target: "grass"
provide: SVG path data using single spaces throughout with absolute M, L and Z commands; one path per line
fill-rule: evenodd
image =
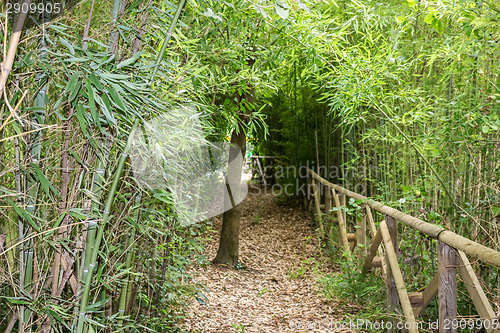
M 385 309 L 385 285 L 381 278 L 374 274 L 362 275 L 360 271 L 355 268 L 361 266 L 342 261 L 340 264 L 339 271 L 329 275 L 320 277 L 318 283 L 320 288 L 327 299 L 334 299 L 339 301 L 346 306 L 344 321 L 348 321 L 352 319 L 353 321 L 362 320 L 373 322 L 378 322 L 390 319 Z M 366 331 L 377 332 L 375 329 L 371 330 Z M 354 312 L 352 306 L 347 305 L 354 305 Z

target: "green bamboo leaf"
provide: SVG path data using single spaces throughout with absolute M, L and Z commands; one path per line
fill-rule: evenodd
M 123 67 L 126 67 L 136 62 L 144 52 L 145 51 L 141 51 L 137 53 L 132 57 L 121 62 L 117 65 L 117 69 L 119 69 Z
M 121 74 L 103 73 L 98 73 L 99 76 L 104 79 L 116 80 L 120 81 L 122 80 L 126 80 L 130 79 L 130 76 Z
M 42 187 L 45 193 L 50 197 L 51 195 L 51 191 L 57 196 L 59 196 L 59 193 L 55 188 L 48 180 L 45 176 L 43 172 L 36 164 L 32 164 L 33 169 L 35 170 L 36 176 Z
M 14 208 L 14 209 L 18 215 L 29 223 L 35 231 L 40 232 L 40 229 L 37 224 L 33 221 L 31 214 L 30 214 L 24 209 L 18 206 L 17 204 L 10 200 L 6 200 L 9 205 Z
M 434 18 L 434 13 L 433 11 L 429 11 L 425 16 L 424 18 L 424 22 L 428 24 L 432 24 L 432 22 Z
M 276 2 L 275 9 L 278 15 L 284 20 L 285 20 L 288 18 L 289 14 L 289 7 L 285 2 L 278 0 Z
M 69 102 L 71 102 L 77 97 L 81 87 L 81 82 L 79 79 L 74 86 L 73 89 L 70 94 L 69 99 L 68 97 Z
M 55 311 L 54 311 L 47 307 L 45 311 L 46 311 L 48 315 L 54 318 L 58 323 L 62 323 L 68 330 L 72 330 L 71 329 L 66 322 L 68 321 L 64 319 L 63 319 L 60 314 Z M 54 305 L 51 305 L 51 307 L 54 307 Z M 59 312 L 63 313 L 65 312 L 61 311 Z
M 65 90 L 66 93 L 70 93 L 74 91 L 74 90 L 77 86 L 79 82 L 79 80 L 80 72 L 78 71 L 74 73 L 73 74 L 68 81 Z
M 109 301 L 109 298 L 106 298 L 102 300 L 88 306 L 87 309 L 88 312 L 95 312 L 92 310 L 100 311 L 103 306 Z
M 89 78 L 94 86 L 99 90 L 97 91 L 104 91 L 104 88 L 102 84 L 97 76 L 93 74 L 91 74 L 90 73 Z
M 96 101 L 101 107 L 101 109 L 108 122 L 111 124 L 116 125 L 116 120 L 112 114 L 111 111 L 111 105 L 109 99 L 106 94 L 103 94 L 100 98 L 99 95 L 95 95 Z
M 87 58 L 75 57 L 69 57 L 71 58 L 67 58 L 62 61 L 67 62 L 83 62 L 81 63 L 86 62 L 91 60 Z
M 255 10 L 259 13 L 266 19 L 270 16 L 268 14 L 265 10 L 265 9 L 255 4 L 253 5 Z
M 124 111 L 126 110 L 126 108 L 122 99 L 118 92 L 120 89 L 119 85 L 113 84 L 112 83 L 111 87 L 108 87 L 108 91 L 109 93 L 111 98 L 115 105 Z
M 69 215 L 77 219 L 84 220 L 90 218 L 90 216 L 86 214 L 84 209 L 78 208 L 71 208 L 69 212 Z
M 69 152 L 78 163 L 82 165 L 84 164 L 82 160 L 81 161 L 80 157 L 73 149 L 69 148 Z
M 57 219 L 52 227 L 53 228 L 58 228 L 60 225 L 62 221 L 66 215 L 66 212 L 63 212 Z
M 65 39 L 61 37 L 59 37 L 60 42 L 65 46 L 66 46 L 71 54 L 71 55 L 75 55 L 75 51 L 73 47 L 70 42 Z
M 90 112 L 94 122 L 94 124 L 97 124 L 97 126 L 102 132 L 102 128 L 101 126 L 97 108 L 95 102 L 95 92 L 93 88 L 92 87 L 91 80 L 87 79 L 85 83 L 86 88 L 88 97 Z
M 80 125 L 80 128 L 85 137 L 89 137 L 89 135 L 87 129 L 87 124 L 85 118 L 83 106 L 79 102 L 76 107 L 76 112 L 77 118 Z
M 92 66 L 95 68 L 93 69 L 97 69 L 103 66 L 108 63 L 109 63 L 115 59 L 115 54 L 112 54 L 110 57 L 96 66 Z
M 30 305 L 31 303 L 27 298 L 23 297 L 8 297 L 4 296 L 3 298 L 7 300 L 9 302 L 13 304 L 24 305 Z

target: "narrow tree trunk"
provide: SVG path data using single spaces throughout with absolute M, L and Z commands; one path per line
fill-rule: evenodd
M 237 163 L 231 162 L 238 157 L 240 150 L 243 157 L 246 153 L 246 134 L 241 123 L 238 123 L 239 132 L 233 131 L 231 138 L 231 144 L 234 145 L 230 149 L 229 161 L 231 166 L 228 171 L 227 182 L 227 187 L 229 194 L 232 208 L 224 212 L 222 228 L 220 238 L 219 248 L 216 257 L 213 261 L 214 264 L 225 264 L 234 267 L 238 262 L 239 237 L 240 227 L 241 211 L 239 205 L 234 205 L 234 199 L 239 197 L 239 189 L 236 185 L 231 189 L 228 184 L 238 184 L 241 182 L 242 168 L 242 163 Z M 226 202 L 225 207 L 230 206 Z
M 251 111 L 240 102 L 245 99 L 245 104 L 249 104 L 253 103 L 255 88 L 249 87 L 248 92 L 238 96 L 241 114 L 237 127 L 233 132 L 231 138 L 231 144 L 234 146 L 230 148 L 229 161 L 229 169 L 226 184 L 229 196 L 230 203 L 225 203 L 225 207 L 233 207 L 223 213 L 223 222 L 220 236 L 219 247 L 216 257 L 213 261 L 214 264 L 224 264 L 233 267 L 238 263 L 238 257 L 240 224 L 241 214 L 240 207 L 234 204 L 235 202 L 234 198 L 239 198 L 239 186 L 234 186 L 230 189 L 229 184 L 240 184 L 241 180 L 243 159 L 239 160 L 239 163 L 234 162 L 241 150 L 242 158 L 246 153 L 246 137 L 245 126 L 248 121 L 248 115 Z M 253 62 L 248 65 L 252 66 Z

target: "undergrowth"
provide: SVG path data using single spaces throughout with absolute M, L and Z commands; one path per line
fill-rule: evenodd
M 343 309 L 344 317 L 341 321 L 345 322 L 363 320 L 366 322 L 377 322 L 386 321 L 390 318 L 385 307 L 385 286 L 383 280 L 374 274 L 362 274 L 358 267 L 362 266 L 354 259 L 353 263 L 349 262 L 342 258 L 339 262 L 339 268 L 337 272 L 318 278 L 319 285 L 323 293 L 327 299 L 333 299 L 340 302 Z M 379 330 L 362 330 L 365 331 L 376 332 Z M 355 307 L 348 306 L 355 304 Z

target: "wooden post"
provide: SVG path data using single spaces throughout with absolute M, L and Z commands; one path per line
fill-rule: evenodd
M 389 311 L 393 313 L 395 312 L 399 305 L 399 297 L 392 270 L 391 265 L 387 265 L 386 270 L 387 299 L 387 306 Z M 389 215 L 386 215 L 386 223 L 389 233 L 391 241 L 396 258 L 398 257 L 398 234 L 397 221 Z M 390 332 L 396 332 L 396 330 L 387 330 Z M 389 258 L 386 258 L 386 261 L 389 262 Z M 386 257 L 388 250 L 386 248 Z
M 483 327 L 486 327 L 486 332 L 493 332 L 494 322 L 491 320 L 498 319 L 488 299 L 485 294 L 479 281 L 467 257 L 464 252 L 458 250 L 459 266 L 460 274 L 472 300 L 481 318 L 486 320 Z M 499 332 L 497 328 L 496 332 Z
M 366 256 L 367 252 L 367 250 L 366 245 L 367 247 L 366 238 L 367 219 L 366 212 L 366 208 L 363 208 L 364 212 L 361 219 L 359 227 L 356 232 L 357 234 L 357 241 L 359 245 L 360 243 L 362 247 L 361 252 L 361 256 Z
M 333 225 L 332 221 L 333 219 L 333 212 L 331 211 L 332 207 L 332 190 L 329 186 L 325 185 L 324 187 L 325 205 L 324 204 L 325 210 L 325 215 L 326 213 L 325 219 L 327 231 L 326 238 L 326 242 L 327 246 L 331 249 L 331 246 L 334 241 L 333 240 L 333 229 L 332 231 Z
M 325 206 L 325 214 L 327 215 L 327 219 L 330 220 L 332 215 L 332 211 L 331 213 L 330 211 L 332 207 L 332 199 L 331 190 L 329 186 L 324 186 L 324 190 Z
M 340 201 L 340 205 L 346 208 L 347 208 L 346 203 L 346 195 L 342 193 L 339 196 Z M 342 210 L 343 220 L 346 227 L 346 233 L 347 231 L 347 215 L 346 211 Z
M 259 157 L 256 157 L 256 161 L 258 166 L 261 177 L 262 181 L 263 179 L 263 183 L 264 185 L 268 184 L 266 182 L 266 177 L 263 171 L 261 164 L 259 160 Z
M 453 333 L 457 332 L 456 325 L 453 325 L 453 320 L 456 320 L 457 314 L 457 283 L 456 279 L 457 257 L 457 253 L 455 249 L 440 241 L 438 241 L 438 279 L 439 315 L 439 333 Z
M 312 186 L 313 196 L 316 212 L 316 213 L 319 217 L 321 213 L 320 204 L 319 199 L 320 201 L 319 191 L 320 187 L 317 183 L 315 179 L 313 179 L 312 182 Z
M 368 272 L 370 270 L 372 262 L 378 251 L 380 243 L 381 243 L 382 239 L 382 235 L 380 229 L 375 235 L 372 240 L 372 245 L 371 243 L 370 249 L 365 259 L 364 264 L 362 269 L 362 273 L 364 274 Z
M 371 236 L 372 236 L 372 242 L 375 237 L 377 232 L 370 206 L 366 205 L 365 204 L 366 215 Z M 381 261 L 381 272 L 383 277 L 385 278 L 387 276 L 386 263 L 382 252 L 380 249 L 376 252 Z
M 332 192 L 337 210 L 337 215 L 339 226 L 339 241 L 344 252 L 346 253 L 350 253 L 349 243 L 348 242 L 346 228 L 345 221 L 344 223 L 339 197 L 332 188 Z
M 304 178 L 303 183 L 305 183 L 304 203 L 304 209 L 307 210 L 309 202 L 308 201 L 309 194 L 308 181 L 310 176 L 307 172 Z
M 416 324 L 415 318 L 409 297 L 405 285 L 398 261 L 397 254 L 395 251 L 396 247 L 390 234 L 390 231 L 385 221 L 382 222 L 379 229 L 382 235 L 386 249 L 386 253 L 389 263 L 388 267 L 392 271 L 391 276 L 394 282 L 397 298 L 398 296 L 398 304 L 401 299 L 401 304 L 405 318 L 405 325 L 403 331 L 407 331 L 411 333 L 418 333 L 418 327 Z M 398 327 L 394 323 L 392 327 Z M 396 331 L 394 328 L 392 331 Z M 406 326 L 408 323 L 409 327 Z

